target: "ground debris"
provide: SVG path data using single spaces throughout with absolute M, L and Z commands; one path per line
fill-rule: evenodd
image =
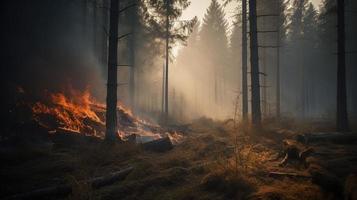
M 52 196 L 65 196 L 71 193 L 72 191 L 72 185 L 68 184 L 64 184 L 66 185 L 61 185 L 50 187 L 40 189 L 36 190 L 26 193 L 14 195 L 6 198 L 4 198 L 8 200 L 27 199 L 42 198 Z M 112 184 L 117 181 L 124 179 L 133 169 L 133 167 L 128 167 L 126 168 L 116 172 L 114 172 L 108 175 L 91 179 L 83 182 L 85 184 L 91 185 L 92 188 L 96 189 L 107 185 Z

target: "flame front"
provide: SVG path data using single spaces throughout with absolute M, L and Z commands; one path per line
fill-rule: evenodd
M 93 98 L 88 90 L 82 92 L 71 89 L 69 91 L 70 96 L 67 96 L 63 93 L 55 93 L 47 95 L 49 98 L 44 101 L 33 103 L 32 108 L 33 116 L 39 123 L 53 132 L 59 130 L 100 137 L 104 137 L 105 131 L 105 116 L 106 108 L 105 104 L 99 103 Z M 124 139 L 134 134 L 140 138 L 151 138 L 152 140 L 168 136 L 175 143 L 182 139 L 181 135 L 177 133 L 170 134 L 160 127 L 134 116 L 131 110 L 125 107 L 123 103 L 118 102 L 117 110 L 118 118 L 118 136 Z
M 57 127 L 51 127 L 81 133 L 86 133 L 92 135 L 96 135 L 101 134 L 102 130 L 94 129 L 93 124 L 97 126 L 105 126 L 104 120 L 99 117 L 97 113 L 93 110 L 91 105 L 97 104 L 91 97 L 89 90 L 82 93 L 77 91 L 71 91 L 72 94 L 70 98 L 66 97 L 64 93 L 58 93 L 50 94 L 50 99 L 48 103 L 38 102 L 32 106 L 32 110 L 34 114 L 35 119 L 44 124 L 48 124 L 45 118 L 50 116 L 54 117 L 59 126 Z M 90 123 L 92 124 L 86 124 L 86 122 Z

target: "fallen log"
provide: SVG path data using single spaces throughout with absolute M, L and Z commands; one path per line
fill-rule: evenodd
M 173 147 L 173 145 L 169 137 L 166 137 L 162 138 L 148 142 L 142 144 L 143 149 L 145 150 L 157 152 L 165 152 L 171 150 Z
M 66 196 L 72 193 L 72 185 L 70 184 L 64 184 L 62 185 L 44 188 L 25 193 L 21 194 L 17 194 L 6 198 L 4 199 L 8 200 L 33 199 L 46 198 L 44 197 L 53 196 Z M 92 185 L 90 186 L 94 189 L 97 189 L 104 186 L 112 184 L 117 181 L 122 180 L 133 170 L 133 167 L 129 167 L 119 171 L 111 173 L 111 174 L 104 176 L 91 179 L 86 181 L 82 181 L 83 185 L 84 184 Z
M 273 172 L 269 172 L 269 176 L 272 177 L 284 177 L 299 178 L 313 178 L 310 175 L 301 173 L 286 172 L 282 172 L 272 171 Z
M 302 143 L 306 144 L 310 143 L 323 142 L 328 142 L 342 144 L 350 144 L 356 142 L 357 142 L 357 133 L 348 132 L 344 133 L 338 132 L 317 132 L 315 133 L 307 133 L 296 136 L 296 140 Z

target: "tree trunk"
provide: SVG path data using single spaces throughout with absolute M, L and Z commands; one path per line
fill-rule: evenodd
M 338 59 L 337 82 L 337 113 L 336 122 L 338 131 L 348 131 L 349 129 L 348 118 L 347 114 L 346 85 L 346 78 L 345 55 L 345 5 L 344 0 L 337 0 L 338 18 L 337 22 L 338 42 Z
M 92 25 L 93 31 L 92 29 L 93 35 L 92 34 L 93 39 L 93 52 L 96 59 L 98 58 L 97 49 L 97 1 L 95 0 L 93 2 L 93 16 L 92 14 L 93 20 Z
M 257 31 L 257 19 L 256 4 L 256 0 L 250 0 L 249 3 L 249 8 L 250 42 L 250 50 L 251 54 L 250 58 L 251 64 L 251 73 L 252 107 L 252 123 L 255 125 L 260 126 L 261 122 L 261 116 L 260 95 L 260 90 L 259 69 L 259 59 Z
M 164 116 L 165 110 L 165 64 L 163 64 L 163 68 L 162 73 L 163 71 L 162 78 L 162 97 L 161 106 L 162 116 Z
M 248 116 L 248 95 L 247 76 L 247 0 L 242 0 L 242 112 L 243 120 L 246 120 Z
M 133 10 L 130 12 L 132 13 L 131 16 L 133 20 L 132 28 L 131 33 L 132 31 L 132 34 L 129 40 L 130 44 L 129 43 L 130 53 L 130 67 L 129 94 L 130 103 L 132 111 L 136 110 L 135 109 L 135 66 L 135 46 L 136 35 L 137 17 L 137 6 L 135 6 Z
M 102 44 L 101 54 L 102 52 L 102 57 L 101 59 L 103 66 L 106 66 L 108 61 L 108 37 L 107 33 L 108 21 L 108 10 L 106 9 L 101 9 L 103 10 L 102 14 L 103 20 L 102 18 L 103 28 L 105 30 L 101 31 L 103 32 Z M 108 7 L 108 0 L 102 0 L 102 2 L 104 7 Z
M 165 81 L 165 114 L 164 118 L 166 124 L 168 121 L 168 77 L 169 59 L 169 0 L 166 0 L 166 36 L 166 67 L 165 74 L 166 72 Z
M 280 34 L 281 14 L 280 2 L 278 2 L 278 14 L 277 31 L 277 60 L 276 83 L 276 116 L 278 120 L 280 117 L 280 89 L 281 91 L 280 84 L 280 52 L 281 38 Z
M 263 107 L 263 113 L 262 113 L 264 117 L 267 117 L 268 115 L 268 108 L 267 91 L 267 80 L 266 76 L 267 72 L 267 60 L 266 49 L 263 49 L 262 52 L 262 58 L 263 64 L 262 62 L 263 74 L 263 82 L 262 89 L 263 97 L 262 101 Z M 265 36 L 264 39 L 265 41 Z
M 117 59 L 118 31 L 119 9 L 119 0 L 111 0 L 110 10 L 109 43 L 109 53 L 108 72 L 107 93 L 107 97 L 106 101 L 107 105 L 106 118 L 106 134 L 105 136 L 106 140 L 113 141 L 117 138 L 117 114 L 116 110 L 117 104 Z
M 82 11 L 82 36 L 84 41 L 84 45 L 87 45 L 88 33 L 88 18 L 87 20 L 88 14 L 88 4 L 87 0 L 83 0 Z

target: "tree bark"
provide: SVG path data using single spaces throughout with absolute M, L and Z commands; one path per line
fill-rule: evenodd
M 162 116 L 164 116 L 165 108 L 165 66 L 167 65 L 163 64 L 163 66 L 162 73 L 163 71 L 162 78 L 162 97 L 161 106 L 162 112 Z
M 102 9 L 102 17 L 103 29 L 102 31 L 103 35 L 102 40 L 101 55 L 102 53 L 101 61 L 103 66 L 106 66 L 108 61 L 108 37 L 107 33 L 108 21 L 108 10 L 106 9 Z M 108 7 L 108 0 L 102 0 L 102 3 L 104 7 Z
M 93 2 L 93 16 L 92 14 L 93 20 L 92 25 L 93 31 L 92 29 L 93 35 L 92 34 L 93 39 L 93 49 L 94 55 L 97 59 L 98 58 L 97 49 L 98 51 L 97 44 L 97 1 L 95 0 Z
M 243 120 L 247 120 L 248 116 L 248 94 L 247 75 L 247 0 L 242 0 L 242 112 Z
M 87 20 L 88 14 L 88 3 L 87 1 L 89 0 L 83 0 L 82 11 L 82 36 L 84 41 L 84 45 L 87 45 L 88 35 L 88 18 Z
M 251 72 L 252 106 L 252 123 L 257 126 L 260 126 L 261 122 L 261 118 L 260 91 L 259 67 L 259 59 L 257 31 L 257 19 L 256 4 L 256 0 L 250 0 L 249 3 L 249 12 L 250 40 L 250 50 L 251 54 L 250 58 L 251 64 Z
M 346 85 L 346 77 L 345 54 L 345 0 L 338 0 L 337 3 L 338 17 L 337 21 L 338 43 L 338 59 L 337 82 L 337 114 L 336 119 L 337 131 L 348 131 L 349 129 L 348 118 L 347 114 Z
M 280 34 L 281 12 L 280 2 L 278 2 L 278 14 L 277 31 L 277 62 L 276 87 L 276 116 L 279 120 L 281 111 L 280 110 L 280 89 L 281 91 L 280 84 L 280 54 L 281 38 Z
M 106 101 L 107 105 L 106 118 L 106 134 L 105 136 L 106 140 L 113 141 L 118 137 L 117 134 L 118 129 L 117 124 L 117 114 L 116 110 L 117 104 L 117 59 L 118 31 L 119 9 L 119 0 L 111 0 L 110 12 L 109 41 L 108 75 L 107 92 L 107 97 Z
M 131 66 L 130 66 L 129 93 L 129 97 L 132 110 L 135 111 L 135 47 L 136 33 L 137 19 L 137 6 L 135 6 L 135 10 L 134 8 L 131 12 L 132 13 L 131 16 L 133 20 L 132 29 L 132 34 L 129 40 L 130 44 L 129 43 L 130 53 L 130 62 Z
M 164 117 L 165 123 L 168 123 L 168 107 L 168 78 L 169 60 L 169 1 L 171 0 L 166 0 L 166 36 L 166 66 L 165 75 L 166 73 L 165 80 L 165 115 Z

